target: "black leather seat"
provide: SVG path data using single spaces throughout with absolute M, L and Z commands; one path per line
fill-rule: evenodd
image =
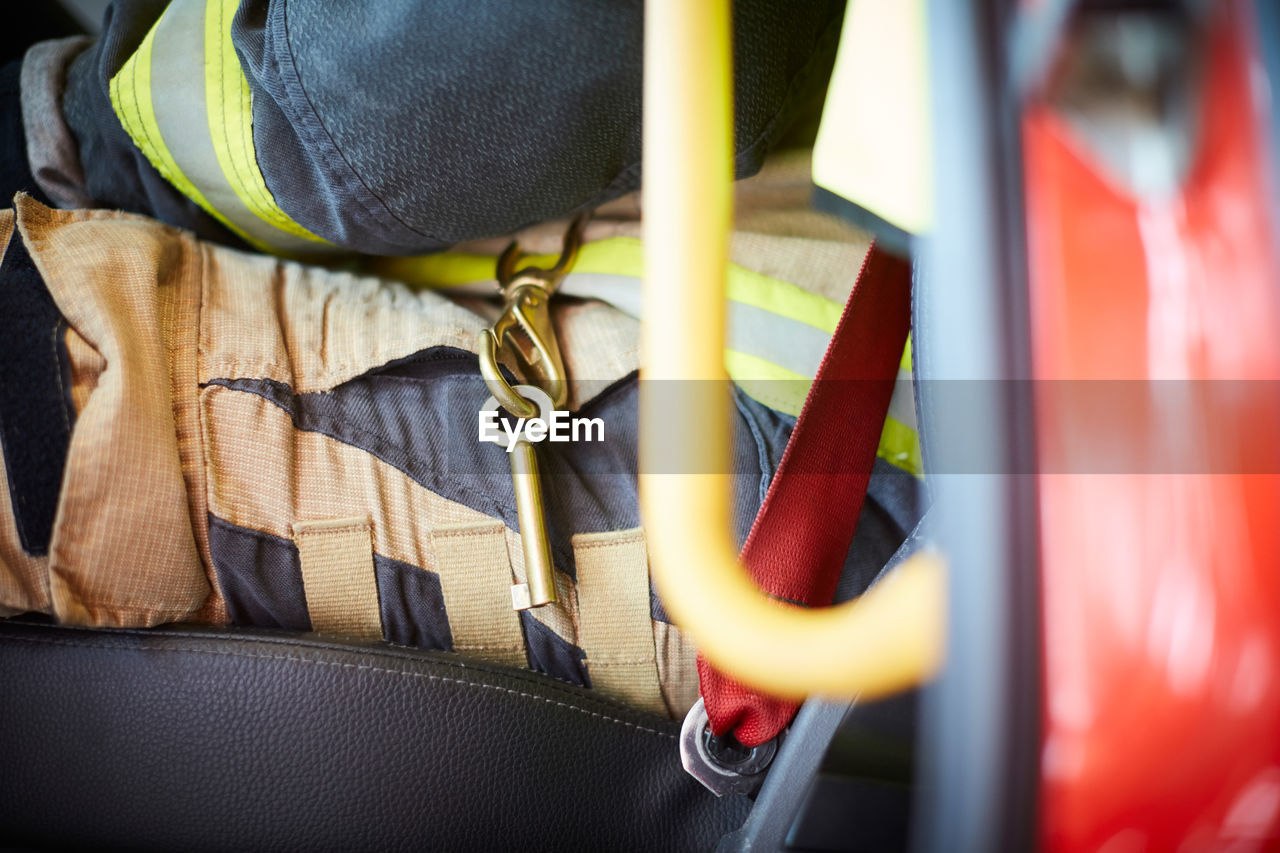
M 717 800 L 681 771 L 677 750 L 678 724 L 624 708 L 581 689 L 536 674 L 463 661 L 455 655 L 384 646 L 361 646 L 306 636 L 175 628 L 149 631 L 74 629 L 19 619 L 0 622 L 0 839 L 34 847 L 89 847 L 178 850 L 394 850 L 707 850 L 743 821 L 750 804 L 741 796 Z

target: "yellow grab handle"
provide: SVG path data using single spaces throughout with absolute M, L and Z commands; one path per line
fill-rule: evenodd
M 938 558 L 917 554 L 860 599 L 834 607 L 812 611 L 774 601 L 753 584 L 738 559 L 730 533 L 730 476 L 719 472 L 730 472 L 731 403 L 723 359 L 725 332 L 724 298 L 732 184 L 732 98 L 728 0 L 647 0 L 644 67 L 644 214 L 645 264 L 640 453 L 640 494 L 652 572 L 666 610 L 714 665 L 748 685 L 784 698 L 799 699 L 810 694 L 868 698 L 907 688 L 929 677 L 941 662 L 945 574 Z

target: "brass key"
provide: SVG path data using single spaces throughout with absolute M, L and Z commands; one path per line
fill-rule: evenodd
M 518 243 L 511 243 L 498 260 L 496 278 L 505 302 L 504 311 L 491 328 L 480 332 L 477 342 L 480 372 L 492 396 L 483 409 L 495 412 L 499 406 L 516 417 L 528 419 L 537 416 L 550 424 L 555 407 L 564 405 L 568 396 L 567 377 L 549 307 L 551 296 L 576 258 L 586 217 L 582 214 L 573 221 L 565 234 L 561 253 L 555 265 L 548 269 L 531 266 L 517 269 L 521 255 Z M 524 558 L 527 583 L 512 585 L 513 609 L 522 610 L 556 602 L 552 559 L 534 446 L 517 435 L 514 443 L 505 433 L 497 443 L 508 450 Z M 529 384 L 510 385 L 499 366 L 499 353 L 506 354 Z
M 556 601 L 552 561 L 544 511 L 535 449 L 528 441 L 516 441 L 509 455 L 512 478 L 522 542 L 527 583 L 513 585 L 511 590 L 513 609 L 520 610 L 541 606 Z
M 551 555 L 535 447 L 520 433 L 514 440 L 504 431 L 500 431 L 496 443 L 508 450 L 525 566 L 526 583 L 513 585 L 511 589 L 513 609 L 523 610 L 557 601 L 553 573 L 554 565 Z M 517 385 L 511 389 L 543 420 L 549 422 L 554 408 L 550 397 L 535 386 Z M 498 411 L 499 402 L 491 396 L 481 411 Z

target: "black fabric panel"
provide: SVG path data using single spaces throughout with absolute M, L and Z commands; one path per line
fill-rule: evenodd
M 453 651 L 452 638 L 438 575 L 413 565 L 374 554 L 374 564 L 379 594 L 384 637 L 389 641 L 401 645 L 446 651 Z
M 30 555 L 46 555 L 52 532 L 60 486 L 70 442 L 72 422 L 64 380 L 63 319 L 15 227 L 0 268 L 0 443 L 3 447 L 7 478 L 16 526 L 23 549 Z
M 233 20 L 233 40 L 252 89 L 255 154 L 269 189 L 284 210 L 310 230 L 348 249 L 373 254 L 419 253 L 591 208 L 640 186 L 642 4 L 637 0 L 608 4 L 569 0 L 520 5 L 492 0 L 388 0 L 374 4 L 335 4 L 322 0 L 245 0 Z M 124 132 L 110 106 L 107 83 L 138 47 L 168 0 L 114 0 L 104 17 L 102 35 L 70 68 L 63 112 L 78 141 L 89 191 L 98 205 L 139 212 L 193 230 L 202 237 L 242 247 L 240 240 L 163 180 Z M 832 62 L 844 3 L 837 0 L 788 5 L 765 0 L 739 0 L 734 4 L 735 170 L 739 177 L 752 174 L 802 106 L 822 90 Z
M 297 548 L 290 540 L 233 524 L 210 514 L 210 550 L 231 621 L 238 626 L 311 631 Z M 385 639 L 400 645 L 452 651 L 452 638 L 438 575 L 415 566 L 374 553 L 373 559 Z M 588 686 L 584 652 L 540 623 L 527 612 L 520 613 L 531 669 L 570 683 Z
M 210 514 L 210 548 L 219 586 L 226 602 L 229 617 L 236 625 L 311 631 L 311 625 L 302 582 L 298 551 L 293 542 L 270 534 L 234 525 Z
M 266 183 L 283 209 L 310 230 L 348 248 L 370 253 L 400 254 L 435 250 L 462 240 L 507 233 L 523 226 L 596 206 L 640 186 L 643 5 L 641 1 L 546 0 L 532 4 L 499 0 L 385 0 L 376 4 L 332 3 L 327 0 L 243 0 L 232 25 L 232 37 L 253 91 L 254 139 Z M 737 0 L 733 5 L 735 173 L 740 177 L 757 172 L 768 149 L 828 78 L 844 5 L 840 0 L 782 3 L 775 0 Z
M 680 725 L 536 674 L 460 660 L 456 655 L 244 632 L 184 630 L 96 631 L 0 621 L 0 733 L 6 772 L 0 773 L 0 835 L 5 846 L 47 849 L 123 849 L 153 851 L 453 851 L 709 851 L 742 822 L 750 804 L 743 796 L 715 797 L 680 768 L 676 738 Z
M 895 562 L 903 543 L 922 517 L 919 499 L 922 484 L 913 475 L 877 457 L 874 463 L 872 477 L 834 598 L 835 602 L 843 602 L 862 594 L 885 570 L 886 566 Z
M 21 109 L 20 86 L 21 58 L 0 67 L 0 200 L 6 207 L 18 192 L 26 192 L 47 206 L 53 206 L 39 186 L 30 169 Z M 22 28 L 5 28 L 5 34 L 11 35 Z M 23 52 L 28 43 L 23 39 Z
M 591 687 L 585 663 L 586 658 L 584 650 L 567 641 L 550 628 L 538 621 L 529 610 L 518 612 L 524 635 L 528 663 L 533 670 L 584 687 Z
M 217 379 L 209 383 L 262 396 L 289 413 L 297 429 L 318 432 L 371 453 L 435 493 L 499 519 L 519 532 L 507 454 L 496 446 L 476 441 L 477 413 L 489 396 L 472 353 L 435 347 L 325 392 L 296 395 L 283 383 L 259 379 Z M 605 420 L 605 441 L 569 444 L 543 443 L 538 450 L 552 553 L 557 567 L 576 579 L 570 536 L 580 533 L 628 529 L 639 525 L 637 478 L 638 384 L 634 375 L 593 398 L 578 414 Z M 789 420 L 738 393 L 738 410 L 752 413 L 739 419 L 733 440 L 734 530 L 741 543 L 757 510 L 767 475 L 760 465 L 778 457 L 789 433 Z M 762 449 L 760 441 L 776 445 Z

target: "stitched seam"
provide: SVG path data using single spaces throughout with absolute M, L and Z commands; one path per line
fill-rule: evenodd
M 62 401 L 69 400 L 69 395 L 63 381 L 63 372 L 60 362 L 58 350 L 58 342 L 59 330 L 65 326 L 65 319 L 54 325 L 51 337 L 51 341 L 55 366 L 55 375 L 57 383 L 60 403 L 58 407 L 63 422 L 69 435 L 71 431 L 71 425 L 66 404 Z
M 245 160 L 237 162 L 234 157 L 230 157 L 234 168 L 241 182 L 256 201 L 260 210 L 255 211 L 260 217 L 279 227 L 277 218 L 262 190 L 247 172 L 246 164 L 257 158 L 254 153 L 249 150 L 249 136 L 241 132 L 240 147 Z M 230 41 L 229 27 L 226 26 L 224 5 L 219 3 L 218 14 L 218 32 L 220 40 Z M 224 139 L 227 132 L 228 124 L 227 118 L 229 111 L 238 108 L 223 97 L 221 103 L 224 115 L 223 124 Z M 225 91 L 224 79 L 225 67 L 219 55 L 219 85 L 221 91 Z M 237 87 L 238 91 L 247 86 L 247 81 L 240 81 L 242 85 Z M 227 140 L 228 152 L 232 150 L 230 140 Z M 265 211 L 269 216 L 262 216 Z
M 506 670 L 499 674 L 513 680 L 527 681 L 534 677 L 540 681 L 551 680 L 571 688 L 584 688 L 582 684 L 569 681 L 554 674 L 524 669 Z M 219 637 L 224 640 L 234 642 L 248 639 L 261 644 L 278 644 L 282 641 L 293 643 L 298 632 L 286 633 L 271 632 L 248 638 L 235 635 Z M 484 661 L 471 660 L 458 662 L 434 660 L 435 665 L 457 669 L 493 672 L 484 668 Z M 58 632 L 85 634 L 95 636 L 103 631 L 102 627 L 65 624 L 57 626 Z M 149 628 L 130 627 L 106 629 L 120 635 L 141 638 L 156 635 L 156 631 Z M 417 647 L 401 645 L 386 640 L 386 646 L 391 649 L 414 649 Z M 188 632 L 170 632 L 169 636 L 176 636 L 191 639 L 192 635 Z M 567 692 L 556 685 L 541 685 Z M 312 632 L 312 636 L 336 636 Z M 339 651 L 352 652 L 350 648 L 340 648 Z M 333 649 L 327 644 L 321 648 Z M 0 634 L 0 641 L 7 638 Z M 599 696 L 595 701 L 604 701 Z M 239 528 L 246 531 L 251 528 Z M 450 649 L 438 649 L 445 652 Z M 34 639 L 30 642 L 40 642 Z M 71 641 L 57 641 L 67 643 Z
M 338 533 L 370 532 L 370 525 L 366 524 L 361 525 L 327 528 L 316 530 L 297 530 L 295 527 L 295 538 L 301 538 L 311 536 L 325 536 Z
M 626 658 L 618 658 L 607 655 L 602 656 L 600 655 L 592 656 L 588 655 L 587 659 L 588 663 L 594 665 L 602 667 L 617 666 L 624 666 L 651 665 L 656 663 L 656 656 L 638 659 Z
M 391 669 L 367 664 L 357 664 L 284 655 L 266 655 L 225 650 L 197 649 L 187 647 L 148 648 L 147 652 L 170 652 L 300 663 L 369 672 L 375 674 L 395 675 L 490 690 L 531 699 L 570 710 L 574 712 L 673 740 L 678 739 L 675 735 L 643 726 L 563 702 L 510 688 L 425 673 Z M 120 650 L 119 646 L 24 637 L 2 637 L 0 641 L 11 642 L 23 642 L 36 645 L 57 645 L 78 648 L 86 648 L 114 651 Z
M 261 207 L 261 200 L 252 182 L 246 180 L 241 167 L 241 162 L 232 154 L 233 148 L 228 133 L 228 118 L 233 107 L 224 96 L 226 91 L 223 55 L 220 52 L 209 60 L 216 63 L 218 74 L 218 91 L 212 95 L 219 100 L 219 108 L 222 114 L 221 128 L 228 161 L 236 179 L 246 191 L 254 203 L 245 205 L 249 208 L 250 213 L 266 220 L 254 207 Z M 217 8 L 216 30 L 220 42 L 225 32 L 224 26 L 224 5 L 219 2 Z M 241 145 L 243 149 L 247 142 L 241 133 Z
M 146 124 L 141 115 L 138 90 L 137 71 L 138 61 L 136 55 L 130 66 L 129 84 L 132 96 L 134 115 L 138 123 L 138 128 L 152 151 L 157 151 L 158 147 L 152 139 Z M 157 171 L 167 172 L 168 168 L 162 171 L 157 165 Z M 171 177 L 165 174 L 166 180 Z M 170 183 L 177 183 L 171 180 Z
M 574 551 L 585 551 L 611 548 L 619 545 L 628 544 L 632 544 L 645 541 L 643 534 L 634 534 L 624 538 L 622 537 L 606 540 L 608 541 L 589 541 L 576 543 L 574 546 Z M 586 534 L 598 536 L 602 534 Z
M 500 535 L 504 535 L 505 527 L 500 525 L 494 525 L 478 530 L 470 530 L 458 531 L 444 530 L 436 529 L 432 534 L 434 538 L 464 538 L 491 537 Z
M 196 437 L 190 440 L 195 458 L 191 474 L 199 493 L 203 495 L 204 513 L 205 517 L 198 522 L 205 527 L 205 547 L 198 550 L 211 587 L 211 598 L 215 597 L 221 601 L 220 607 L 225 614 L 226 599 L 212 554 L 212 546 L 209 542 L 211 509 L 211 490 L 209 484 L 210 463 L 207 457 L 207 436 L 204 408 L 202 404 L 200 387 L 197 383 L 191 404 L 196 428 Z M 194 329 L 192 333 L 193 349 L 190 355 L 193 371 L 198 381 L 201 368 L 208 275 L 209 251 L 207 246 L 192 241 L 188 247 L 197 255 L 199 266 L 199 298 L 194 301 Z
M 299 133 L 305 135 L 307 145 L 312 149 L 324 148 L 318 142 L 313 131 L 298 111 L 294 94 L 290 92 L 288 84 L 283 78 L 281 71 L 282 64 L 273 49 L 268 56 L 274 67 L 283 92 L 288 99 L 297 119 L 291 123 Z M 331 181 L 338 185 L 346 185 L 326 156 L 320 156 L 317 161 L 322 167 Z M 351 193 L 352 199 L 363 211 L 376 221 L 382 218 L 370 208 L 359 192 Z M 285 51 L 291 51 L 288 41 L 286 24 Z M 298 80 L 301 88 L 300 74 L 294 68 L 294 75 Z
M 370 367 L 364 362 L 346 361 L 333 364 L 310 379 L 305 390 L 297 390 L 298 394 L 314 393 L 332 390 L 332 384 L 340 384 L 362 377 L 373 370 L 379 369 L 382 365 Z M 204 384 L 211 384 L 218 379 L 236 380 L 243 379 L 271 379 L 278 382 L 273 375 L 255 376 L 252 372 L 265 371 L 272 372 L 279 369 L 279 365 L 269 359 L 241 360 L 220 357 L 215 367 L 217 371 L 232 371 L 241 375 L 220 375 Z M 398 337 L 385 340 L 384 345 L 388 349 L 419 344 L 421 336 L 415 337 Z M 455 333 L 447 331 L 443 333 L 460 342 L 469 334 L 474 334 L 473 329 Z M 404 377 L 379 376 L 386 379 L 400 379 L 410 382 L 420 381 Z M 447 346 L 453 345 L 447 340 L 442 344 L 431 344 Z M 353 370 L 361 371 L 355 375 L 350 375 Z

